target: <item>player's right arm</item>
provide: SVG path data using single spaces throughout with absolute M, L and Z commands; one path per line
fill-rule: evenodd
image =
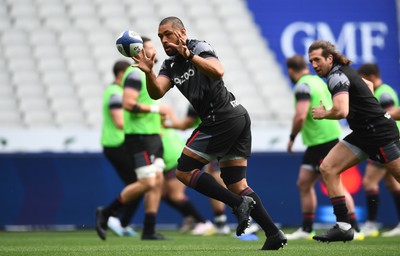
M 349 112 L 349 92 L 350 82 L 346 75 L 342 73 L 335 73 L 329 77 L 327 82 L 330 93 L 331 91 L 333 104 L 331 109 L 326 109 L 321 100 L 320 106 L 312 107 L 312 115 L 314 119 L 332 119 L 337 120 L 341 119 L 346 118 Z
M 333 105 L 331 109 L 326 109 L 321 100 L 320 102 L 320 106 L 312 108 L 312 115 L 314 119 L 330 119 L 337 120 L 341 119 L 346 118 L 349 112 L 349 96 L 347 93 L 343 93 L 339 94 L 339 93 L 333 96 Z
M 156 77 L 153 71 L 150 73 L 146 73 L 146 83 L 148 92 L 151 98 L 155 100 L 162 98 L 165 94 L 171 87 L 171 82 L 169 78 L 164 76 L 160 76 Z
M 146 84 L 148 93 L 151 98 L 155 100 L 162 98 L 165 94 L 171 87 L 171 82 L 169 78 L 161 76 L 157 77 L 153 71 L 153 67 L 155 62 L 156 53 L 149 57 L 148 57 L 143 49 L 136 57 L 131 58 L 136 62 L 133 66 L 137 67 L 143 71 L 146 75 Z
M 112 94 L 109 100 L 109 107 L 110 115 L 115 126 L 116 127 L 121 130 L 123 129 L 123 118 L 122 103 L 122 99 L 121 95 L 117 94 Z
M 303 101 L 298 101 L 296 105 L 296 112 L 293 118 L 292 123 L 292 128 L 290 136 L 290 139 L 288 143 L 288 149 L 287 147 L 288 152 L 292 152 L 292 148 L 294 141 L 294 140 L 297 135 L 301 130 L 306 119 L 307 115 L 310 105 L 310 101 L 308 100 L 301 100 Z
M 290 137 L 287 148 L 288 152 L 292 152 L 292 147 L 294 143 L 295 138 L 299 132 L 300 132 L 307 117 L 308 111 L 309 113 L 311 95 L 310 94 L 310 87 L 306 84 L 298 84 L 295 88 L 295 92 L 294 90 L 296 101 L 295 114 L 292 121 L 292 127 Z

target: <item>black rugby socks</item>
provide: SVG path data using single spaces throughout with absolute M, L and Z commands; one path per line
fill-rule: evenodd
M 228 190 L 217 182 L 214 177 L 207 173 L 196 170 L 193 174 L 189 184 L 192 188 L 201 193 L 207 196 L 220 201 L 232 207 L 240 205 L 242 201 L 242 197 Z
M 367 197 L 366 195 L 367 207 L 368 213 L 367 220 L 372 221 L 376 221 L 379 203 L 379 191 L 375 190 L 368 190 L 370 191 L 366 191 Z
M 335 217 L 336 215 L 337 222 L 343 222 L 351 224 L 350 223 L 347 214 L 348 214 L 348 210 L 346 206 L 345 200 L 345 196 L 340 196 L 336 197 L 330 198 L 330 200 L 333 206 Z
M 267 237 L 276 234 L 278 231 L 278 229 L 274 223 L 266 210 L 263 205 L 261 200 L 257 194 L 249 187 L 246 188 L 239 194 L 243 196 L 248 196 L 252 198 L 253 198 L 256 203 L 250 215 L 261 227 L 264 231 Z

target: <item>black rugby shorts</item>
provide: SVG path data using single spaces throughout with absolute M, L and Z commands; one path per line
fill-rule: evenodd
M 323 160 L 332 148 L 337 144 L 339 140 L 337 139 L 332 141 L 325 143 L 313 146 L 311 146 L 307 148 L 303 157 L 302 164 L 311 166 L 313 170 L 319 172 L 319 167 Z
M 201 124 L 197 129 L 195 129 L 190 137 L 187 141 L 186 146 L 194 150 L 207 154 L 216 156 L 217 158 L 221 158 L 227 155 L 239 156 L 248 158 L 251 153 L 251 123 L 249 115 L 247 113 L 244 115 L 216 122 L 210 125 L 205 125 Z
M 134 160 L 135 169 L 136 168 L 152 164 L 155 158 L 163 158 L 163 148 L 161 138 L 159 134 L 144 135 L 130 134 L 125 134 L 125 144 L 129 154 Z

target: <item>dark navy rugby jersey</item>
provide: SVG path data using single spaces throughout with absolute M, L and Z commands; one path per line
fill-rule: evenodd
M 352 67 L 348 66 L 335 65 L 327 76 L 327 82 L 329 90 L 333 96 L 339 93 L 349 93 L 349 113 L 346 119 L 348 122 L 351 129 L 362 133 L 370 133 L 376 131 L 382 133 L 386 132 L 385 126 L 387 127 L 392 126 L 394 122 L 387 113 L 381 106 L 366 84 L 358 74 Z
M 160 69 L 159 75 L 165 76 L 170 79 L 172 87 L 176 86 L 189 101 L 202 120 L 204 124 L 215 121 L 222 120 L 242 115 L 246 112 L 245 108 L 235 99 L 234 95 L 227 90 L 222 79 L 215 79 L 205 75 L 190 61 L 185 59 L 180 55 L 173 56 L 165 60 Z M 208 57 L 218 58 L 215 52 L 207 42 L 192 39 L 187 41 L 187 46 L 194 54 L 204 58 L 210 58 Z
M 187 113 L 187 117 L 188 116 L 195 119 L 195 118 L 199 118 L 199 117 L 196 111 L 193 107 L 192 105 L 189 105 Z

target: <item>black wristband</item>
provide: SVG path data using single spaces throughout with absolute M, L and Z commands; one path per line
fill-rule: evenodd
M 138 113 L 140 109 L 140 106 L 142 106 L 138 103 L 137 103 L 132 107 L 131 112 L 136 113 Z
M 188 57 L 187 56 L 187 60 L 190 60 L 188 61 L 192 60 L 193 56 L 194 58 L 194 53 L 193 52 L 189 50 L 190 53 Z
M 297 135 L 291 134 L 290 135 L 290 141 L 294 141 Z

